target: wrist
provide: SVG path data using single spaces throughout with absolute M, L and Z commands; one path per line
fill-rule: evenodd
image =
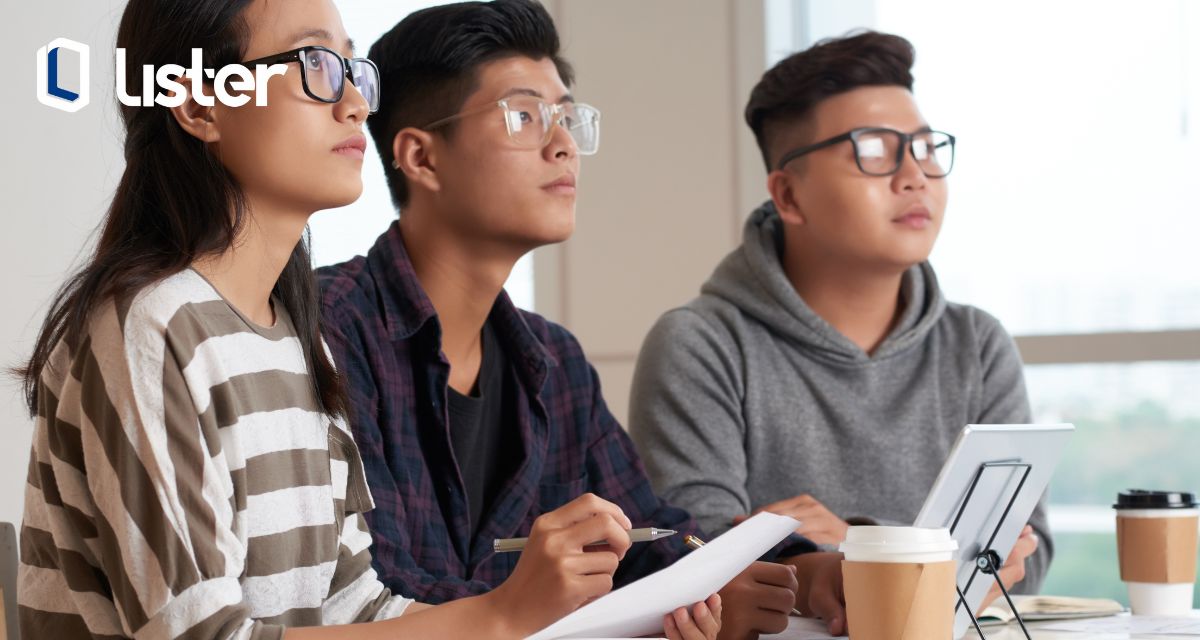
M 517 640 L 527 637 L 538 630 L 537 623 L 528 619 L 528 615 L 524 614 L 521 607 L 517 606 L 508 596 L 508 589 L 502 584 L 494 589 L 477 597 L 482 611 L 479 619 L 484 623 L 480 625 L 480 629 L 492 629 L 496 632 L 491 636 L 498 639 L 512 639 Z
M 810 602 L 811 593 L 822 588 L 818 583 L 823 573 L 840 573 L 843 554 L 836 552 L 811 552 L 779 560 L 796 568 L 798 588 L 796 594 L 796 607 L 806 616 L 814 615 Z

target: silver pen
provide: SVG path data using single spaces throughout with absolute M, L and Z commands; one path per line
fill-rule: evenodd
M 649 542 L 677 534 L 675 530 L 652 528 L 640 528 L 627 531 L 631 542 Z M 495 539 L 493 545 L 496 553 L 521 551 L 528 542 L 528 538 Z M 602 540 L 584 546 L 605 545 L 608 541 Z
M 685 537 L 684 541 L 686 545 L 694 550 L 706 545 L 703 541 L 694 535 L 689 535 Z M 791 613 L 797 616 L 804 617 L 802 613 L 797 608 L 793 607 Z

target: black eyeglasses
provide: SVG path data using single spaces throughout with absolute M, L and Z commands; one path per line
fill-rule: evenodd
M 258 64 L 268 65 L 279 63 L 300 62 L 303 88 L 306 94 L 313 99 L 325 103 L 337 103 L 343 98 L 346 77 L 350 79 L 356 88 L 368 103 L 370 113 L 375 113 L 379 109 L 380 91 L 380 80 L 378 68 L 371 60 L 364 58 L 347 59 L 327 48 L 319 46 L 308 46 L 241 63 L 248 68 Z
M 943 178 L 951 172 L 954 162 L 955 136 L 944 132 L 928 130 L 908 134 L 886 128 L 858 128 L 832 138 L 785 153 L 778 163 L 776 169 L 781 170 L 792 160 L 815 151 L 849 140 L 853 143 L 856 164 L 863 173 L 870 176 L 889 176 L 898 172 L 902 164 L 905 151 L 909 151 L 926 178 Z

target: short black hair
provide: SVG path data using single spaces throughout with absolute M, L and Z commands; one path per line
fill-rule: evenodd
M 432 7 L 410 14 L 372 45 L 368 57 L 380 68 L 381 98 L 378 111 L 368 119 L 368 127 L 382 161 L 394 204 L 398 209 L 408 205 L 410 193 L 404 174 L 392 168 L 392 141 L 399 131 L 408 127 L 421 127 L 458 112 L 466 100 L 478 87 L 478 68 L 485 63 L 512 56 L 525 56 L 535 60 L 552 59 L 565 86 L 572 86 L 575 75 L 570 64 L 560 56 L 560 41 L 551 17 L 541 4 L 533 0 L 495 0 L 491 2 L 465 2 Z M 449 127 L 438 131 L 449 134 Z
M 911 71 L 915 58 L 915 49 L 908 40 L 900 36 L 867 30 L 820 41 L 811 47 L 783 59 L 766 72 L 752 91 L 745 112 L 745 119 L 755 136 L 768 172 L 773 171 L 771 142 L 781 125 L 790 124 L 805 118 L 817 104 L 828 98 L 863 86 L 900 86 L 912 91 L 913 82 Z

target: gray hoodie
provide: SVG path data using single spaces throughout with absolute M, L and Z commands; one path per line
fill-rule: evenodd
M 796 292 L 780 263 L 782 228 L 772 203 L 756 209 L 745 225 L 743 244 L 721 262 L 696 299 L 665 314 L 651 330 L 641 350 L 633 383 L 629 427 L 657 490 L 665 500 L 688 510 L 711 535 L 728 530 L 733 517 L 769 503 L 809 492 L 841 518 L 866 518 L 884 524 L 911 525 L 962 427 L 971 423 L 1028 423 L 1031 417 L 1020 358 L 1013 340 L 994 317 L 974 307 L 946 302 L 928 262 L 909 268 L 902 280 L 903 317 L 871 356 L 813 312 Z M 1037 592 L 1050 562 L 1053 549 L 1042 500 L 1031 521 L 1041 543 L 1017 592 Z

